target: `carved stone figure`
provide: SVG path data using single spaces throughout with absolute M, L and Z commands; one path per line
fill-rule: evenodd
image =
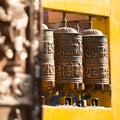
M 23 104 L 31 105 L 32 103 L 32 80 L 30 76 L 31 75 L 27 75 L 22 73 L 16 74 L 14 81 L 8 74 L 4 72 L 0 72 L 0 105 L 14 105 L 21 104 L 25 105 Z
M 12 9 L 10 8 L 8 2 L 7 4 L 7 0 L 0 0 L 0 33 L 2 37 L 3 35 L 6 39 L 5 42 L 8 46 L 8 43 L 10 47 L 11 46 L 11 42 L 12 43 L 10 38 L 9 31 L 10 25 L 11 23 L 9 22 L 11 22 L 13 17 L 12 14 Z
M 30 75 L 22 73 L 16 73 L 14 81 L 12 85 L 13 91 L 13 95 L 16 100 L 17 100 L 17 104 L 32 104 L 32 79 Z
M 30 45 L 28 41 L 26 39 L 26 29 L 28 22 L 28 18 L 27 14 L 25 10 L 25 5 L 19 0 L 8 0 L 9 5 L 12 9 L 12 16 L 13 14 L 12 18 L 13 17 L 10 25 L 10 29 L 9 31 L 11 39 L 14 45 L 15 51 L 15 63 L 19 65 L 23 69 L 22 72 L 26 71 L 25 70 L 25 61 L 28 56 L 26 49 L 26 47 L 28 47 Z
M 12 12 L 13 14 L 11 24 L 12 31 L 10 31 L 11 37 L 14 43 L 15 43 L 15 47 L 17 51 L 20 51 L 21 50 L 23 46 L 20 44 L 25 44 L 26 42 L 26 36 L 25 32 L 28 22 L 28 17 L 24 8 L 25 5 L 23 3 L 22 4 L 20 0 L 7 0 L 10 2 L 8 2 L 10 6 L 11 7 L 13 12 Z
M 8 68 L 10 69 L 8 73 L 4 71 L 4 68 L 7 63 L 7 59 L 6 54 L 5 46 L 4 44 L 0 44 L 0 106 L 1 104 L 4 105 L 8 105 L 25 104 L 32 104 L 32 79 L 30 75 L 23 73 L 14 73 L 13 75 L 12 71 L 13 69 Z
M 26 29 L 28 22 L 28 18 L 27 14 L 25 10 L 25 4 L 19 0 L 0 0 L 0 34 L 6 38 L 5 42 L 12 50 L 13 54 L 10 59 L 13 59 L 15 64 L 18 64 L 22 69 L 23 67 L 23 73 L 25 70 L 25 61 L 28 55 L 26 49 L 30 44 L 26 39 Z
M 9 99 L 7 99 L 10 95 L 11 97 L 11 86 L 12 80 L 7 72 L 4 72 L 3 69 L 5 66 L 7 62 L 7 58 L 5 52 L 5 48 L 2 43 L 1 45 L 0 43 L 0 103 L 2 103 L 6 101 L 7 100 Z

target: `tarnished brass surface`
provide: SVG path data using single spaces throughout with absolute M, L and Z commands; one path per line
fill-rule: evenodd
M 101 35 L 101 32 L 99 35 L 99 31 L 95 36 L 95 31 L 93 35 L 92 33 L 92 31 L 89 35 L 89 33 L 84 35 L 83 38 L 83 52 L 84 50 L 83 55 L 83 70 L 84 76 L 83 74 L 84 83 L 87 84 L 109 84 L 109 70 L 108 53 L 108 45 L 107 36 Z
M 54 43 L 53 34 L 53 30 L 49 29 L 45 26 L 45 27 L 43 26 L 44 37 L 43 42 L 42 60 L 41 65 L 41 70 L 40 74 L 41 80 L 40 87 L 41 85 L 41 94 L 44 98 L 43 104 L 49 104 L 49 100 L 51 95 L 53 91 L 53 88 L 55 80 L 55 70 L 54 55 Z
M 55 45 L 55 75 L 56 83 L 82 83 L 82 77 L 83 73 L 82 68 L 82 35 L 79 33 L 74 32 L 75 31 L 72 29 L 66 28 L 62 28 L 60 29 L 55 31 L 54 37 Z M 73 30 L 73 33 L 72 31 Z
M 55 79 L 55 72 L 54 57 L 54 45 L 53 34 L 53 30 L 48 29 L 44 29 L 44 35 L 43 48 L 42 59 L 41 70 L 42 68 L 41 73 L 41 77 L 42 81 L 54 81 Z

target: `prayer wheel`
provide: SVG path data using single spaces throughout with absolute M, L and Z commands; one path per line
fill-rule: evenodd
M 102 35 L 104 34 L 100 31 L 95 29 L 87 29 L 89 30 L 84 30 L 83 33 L 83 80 L 85 84 L 109 84 L 109 68 L 108 51 L 108 40 L 106 35 Z
M 45 29 L 42 31 L 44 31 L 43 46 L 42 56 L 41 71 L 41 77 L 42 81 L 54 81 L 55 79 L 55 72 L 54 57 L 54 45 L 53 34 L 53 30 L 49 29 Z
M 55 77 L 56 83 L 82 83 L 83 81 L 82 79 L 83 75 L 82 58 L 83 51 L 82 50 L 82 37 L 81 33 L 78 33 L 75 29 L 67 27 L 61 27 L 63 28 L 59 28 L 54 31 L 54 35 L 55 53 Z
M 41 77 L 40 85 L 41 89 L 40 93 L 41 91 L 41 95 L 43 98 L 43 104 L 45 104 L 49 105 L 50 97 L 53 93 L 55 78 L 55 71 L 54 56 L 54 45 L 53 30 L 49 29 L 47 29 L 44 25 L 43 28 L 44 26 L 43 31 L 43 47 L 42 47 L 43 49 L 41 53 L 41 61 L 40 68 L 41 66 L 40 71 L 40 79 Z

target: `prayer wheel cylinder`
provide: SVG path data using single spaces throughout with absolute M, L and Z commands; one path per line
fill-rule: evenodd
M 55 79 L 55 71 L 54 56 L 54 45 L 53 34 L 53 30 L 48 29 L 44 29 L 44 37 L 43 44 L 42 59 L 42 69 L 41 73 L 42 71 L 41 75 L 42 81 L 54 81 Z
M 109 84 L 109 68 L 108 51 L 108 43 L 107 36 L 103 35 L 101 31 L 93 29 L 90 29 L 83 31 L 83 80 L 85 84 Z
M 41 53 L 42 53 L 41 56 L 41 69 L 40 73 L 41 83 L 40 82 L 41 86 L 41 95 L 44 96 L 43 103 L 44 104 L 49 104 L 49 99 L 53 92 L 54 85 L 55 79 L 55 71 L 54 56 L 54 43 L 53 30 L 49 29 L 47 29 L 47 28 L 44 24 L 43 28 L 44 26 L 43 31 L 44 32 L 43 36 L 44 34 L 43 39 L 43 49 Z
M 40 74 L 41 78 L 41 86 L 43 91 L 43 95 L 46 90 L 47 93 L 49 88 L 50 90 L 53 86 L 54 88 L 55 76 L 55 71 L 54 56 L 54 43 L 53 30 L 45 28 L 46 29 L 43 29 L 44 34 L 43 41 L 43 47 L 42 56 L 41 69 L 40 73 L 42 74 Z
M 55 77 L 56 83 L 82 83 L 83 81 L 82 77 L 83 77 L 82 59 L 82 53 L 83 55 L 82 46 L 82 37 L 81 33 L 78 33 L 75 29 L 66 27 L 62 27 L 55 30 L 54 35 L 55 53 Z

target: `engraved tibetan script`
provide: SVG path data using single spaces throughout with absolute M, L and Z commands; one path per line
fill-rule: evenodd
M 56 78 L 77 78 L 82 77 L 82 67 L 81 62 L 70 62 L 66 61 L 68 62 L 58 62 L 56 65 Z

